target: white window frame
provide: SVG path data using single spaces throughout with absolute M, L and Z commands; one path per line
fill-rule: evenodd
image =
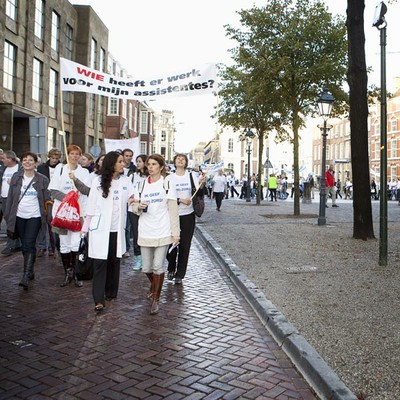
M 6 16 L 15 21 L 17 21 L 17 14 L 18 16 L 17 10 L 18 4 L 18 0 L 7 0 L 6 5 Z
M 58 53 L 59 49 L 60 28 L 60 15 L 58 14 L 54 11 L 52 11 L 51 40 L 51 49 Z
M 148 132 L 148 111 L 141 111 L 140 114 L 140 133 L 143 134 L 147 134 Z
M 391 125 L 391 132 L 397 131 L 398 130 L 397 127 L 397 119 L 393 119 L 390 121 Z
M 233 152 L 233 138 L 229 138 L 228 141 L 228 152 Z
M 16 46 L 9 42 L 5 41 L 4 49 L 3 76 L 3 87 L 11 91 L 15 91 L 15 82 L 16 60 L 16 56 L 17 50 Z
M 57 97 L 58 89 L 57 91 L 58 85 L 58 75 L 57 71 L 51 68 L 50 70 L 49 87 L 49 106 L 53 108 L 57 108 Z
M 44 0 L 36 0 L 35 3 L 35 26 L 34 31 L 35 35 L 38 39 L 43 40 L 44 26 L 44 18 L 45 20 L 44 12 L 45 4 Z
M 33 58 L 33 66 L 32 71 L 33 69 L 32 90 L 32 99 L 41 103 L 42 99 L 43 84 L 42 86 L 43 79 L 42 81 L 43 75 L 43 62 L 42 62 L 36 58 Z
M 97 69 L 97 41 L 92 36 L 91 43 L 91 54 L 90 67 L 93 69 Z
M 66 42 L 65 46 L 66 58 L 68 59 L 72 59 L 73 53 L 73 28 L 68 24 L 66 24 Z
M 111 97 L 109 98 L 108 99 L 108 115 L 119 115 L 118 110 L 118 104 L 119 100 L 120 99 Z

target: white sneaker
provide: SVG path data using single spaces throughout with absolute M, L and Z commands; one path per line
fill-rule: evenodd
M 128 251 L 126 252 L 122 255 L 123 258 L 127 258 L 130 257 L 130 253 Z

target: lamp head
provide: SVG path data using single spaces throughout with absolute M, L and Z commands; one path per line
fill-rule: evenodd
M 371 24 L 379 29 L 382 25 L 386 26 L 386 22 L 384 17 L 387 11 L 387 7 L 383 1 L 376 6 L 374 15 L 373 20 L 373 24 Z
M 322 116 L 325 120 L 329 118 L 332 110 L 333 104 L 335 100 L 334 96 L 330 93 L 329 92 L 327 88 L 324 88 L 322 94 L 318 100 L 317 100 L 320 116 Z

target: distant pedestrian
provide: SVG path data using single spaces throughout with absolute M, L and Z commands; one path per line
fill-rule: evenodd
M 233 198 L 234 196 L 235 193 L 237 197 L 239 197 L 239 193 L 237 191 L 235 187 L 236 183 L 236 179 L 233 171 L 232 170 L 230 177 L 228 178 L 230 193 L 231 191 L 231 196 L 229 197 Z
M 218 211 L 222 211 L 220 210 L 222 203 L 222 201 L 224 197 L 227 187 L 227 180 L 225 176 L 223 174 L 223 170 L 220 168 L 218 171 L 217 175 L 214 176 L 212 180 L 213 190 L 214 196 L 216 203 L 217 208 L 215 209 Z
M 45 202 L 51 198 L 48 189 L 49 181 L 47 177 L 35 171 L 37 160 L 37 156 L 35 153 L 27 152 L 21 156 L 23 169 L 14 174 L 11 178 L 7 204 L 4 215 L 7 222 L 7 227 L 10 232 L 16 232 L 21 239 L 24 262 L 23 271 L 23 276 L 19 284 L 27 291 L 29 281 L 34 279 L 34 265 L 36 257 L 36 240 L 41 227 L 45 227 L 47 222 L 46 217 Z
M 94 259 L 93 264 L 93 282 L 92 291 L 96 312 L 102 311 L 105 305 L 105 300 L 110 301 L 117 297 L 119 287 L 120 265 L 120 260 L 126 248 L 125 237 L 125 230 L 127 214 L 127 206 L 129 198 L 133 195 L 133 186 L 131 180 L 123 175 L 124 167 L 123 157 L 119 152 L 111 151 L 104 158 L 100 175 L 93 182 L 89 195 L 85 222 L 82 228 L 82 234 L 89 233 L 89 257 Z
M 326 207 L 328 207 L 328 201 L 329 195 L 331 195 L 332 201 L 332 207 L 338 207 L 338 205 L 336 205 L 336 201 L 335 182 L 335 178 L 334 176 L 335 172 L 333 168 L 333 165 L 330 165 L 328 170 L 325 172 L 326 190 L 326 200 L 325 198 Z
M 270 201 L 277 201 L 277 179 L 275 175 L 276 174 L 270 174 L 268 181 L 268 188 L 270 192 Z

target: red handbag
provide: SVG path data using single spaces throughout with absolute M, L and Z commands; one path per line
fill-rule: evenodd
M 76 232 L 81 231 L 82 225 L 80 215 L 80 208 L 78 198 L 78 192 L 74 190 L 69 191 L 59 206 L 53 219 L 51 223 L 52 226 L 62 229 L 64 229 Z

